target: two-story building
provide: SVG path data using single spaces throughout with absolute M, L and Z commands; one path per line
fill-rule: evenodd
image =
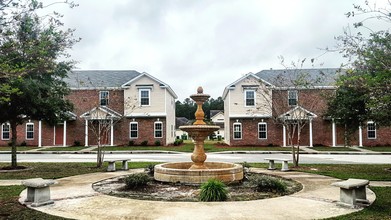
M 101 121 L 109 129 L 100 135 L 101 145 L 126 145 L 131 141 L 135 144 L 147 143 L 153 146 L 157 141 L 164 145 L 175 142 L 175 100 L 177 96 L 170 86 L 165 83 L 146 73 L 140 73 L 136 71 L 76 70 L 70 72 L 65 80 L 72 92 L 66 98 L 74 104 L 74 111 L 69 113 L 69 120 L 54 126 L 50 126 L 41 121 L 30 121 L 18 127 L 18 144 L 24 141 L 28 146 L 73 146 L 75 142 L 85 146 L 96 145 L 98 132 L 94 132 L 93 126 L 95 122 Z M 1 136 L 0 145 L 6 145 L 11 139 L 9 124 L 5 123 L 1 125 Z
M 224 101 L 225 133 L 225 142 L 230 145 L 286 146 L 290 144 L 286 125 L 277 121 L 288 120 L 294 124 L 298 120 L 305 120 L 300 131 L 300 145 L 309 146 L 321 145 L 328 146 L 344 145 L 344 127 L 335 125 L 336 119 L 329 118 L 325 114 L 327 107 L 327 97 L 334 92 L 336 88 L 335 81 L 340 73 L 341 69 L 304 69 L 302 70 L 264 70 L 255 74 L 251 73 L 247 74 L 225 87 L 222 97 Z M 371 121 L 367 121 L 353 137 L 352 144 L 360 146 L 390 145 L 391 128 L 379 128 Z M 295 133 L 293 143 L 297 143 L 297 133 Z M 306 84 L 306 78 L 312 84 Z

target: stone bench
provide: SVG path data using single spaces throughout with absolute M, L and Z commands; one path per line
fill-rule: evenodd
M 40 178 L 32 178 L 34 179 L 31 179 L 23 180 L 21 184 L 27 187 L 27 197 L 25 201 L 25 202 L 29 203 L 31 202 L 31 207 L 36 207 L 54 203 L 52 199 L 51 201 L 50 194 L 50 185 L 57 183 L 53 180 L 47 180 Z
M 369 203 L 368 199 L 367 201 L 366 192 L 366 188 L 369 183 L 369 180 L 359 179 L 352 179 L 350 178 L 349 180 L 343 181 L 333 183 L 330 185 L 340 187 L 340 202 L 344 204 L 346 204 L 350 206 L 355 206 L 359 204 L 364 205 L 370 204 Z
M 112 171 L 116 171 L 116 167 L 115 163 L 118 161 L 122 161 L 122 165 L 121 170 L 128 170 L 128 161 L 131 159 L 115 159 L 111 160 L 105 160 L 105 162 L 108 162 L 108 166 L 107 171 L 112 172 Z
M 275 163 L 273 162 L 277 161 L 281 161 L 282 163 L 281 171 L 289 171 L 288 161 L 292 161 L 288 159 L 274 158 L 265 158 L 265 160 L 269 161 L 269 165 L 268 170 L 273 170 L 277 169 L 275 167 Z

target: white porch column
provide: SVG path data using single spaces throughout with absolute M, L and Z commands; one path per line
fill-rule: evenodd
M 88 144 L 88 121 L 86 118 L 85 123 L 85 145 L 87 148 Z
M 66 133 L 67 129 L 67 123 L 68 122 L 64 121 L 63 128 L 63 144 L 64 148 L 66 145 L 67 137 L 66 139 L 67 131 Z
M 362 126 L 359 126 L 359 147 L 362 147 L 363 146 L 363 142 L 362 139 L 363 141 L 362 132 Z
M 283 147 L 286 147 L 286 128 L 284 124 L 283 127 Z
M 38 125 L 38 147 L 42 147 L 42 122 L 43 121 L 39 120 Z
M 313 133 L 312 122 L 312 118 L 310 118 L 309 121 L 309 147 L 313 147 Z
M 110 145 L 113 146 L 114 146 L 114 136 L 113 123 L 113 119 L 111 119 L 110 124 L 111 122 L 110 127 L 111 142 Z
M 332 121 L 332 147 L 335 147 L 336 145 L 336 125 L 334 119 Z

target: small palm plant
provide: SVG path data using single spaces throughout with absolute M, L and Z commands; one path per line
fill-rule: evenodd
M 227 200 L 228 196 L 228 191 L 226 188 L 225 184 L 218 180 L 214 179 L 209 179 L 209 180 L 201 185 L 200 200 L 205 202 L 214 201 L 223 201 Z

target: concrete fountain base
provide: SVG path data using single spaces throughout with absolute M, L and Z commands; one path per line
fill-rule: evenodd
M 243 169 L 242 165 L 230 163 L 220 162 L 205 162 L 204 164 L 208 169 L 188 169 L 195 163 L 191 162 L 179 162 L 177 163 L 167 163 L 156 165 L 154 169 L 154 179 L 159 181 L 166 182 L 192 184 L 199 184 L 207 181 L 210 179 L 217 179 L 225 183 L 235 182 L 239 181 L 243 179 Z

